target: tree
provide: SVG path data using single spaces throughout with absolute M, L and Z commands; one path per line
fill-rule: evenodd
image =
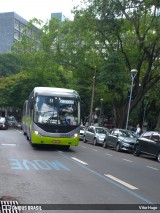
M 158 0 L 146 0 L 142 1 L 132 0 L 119 0 L 115 1 L 97 0 L 88 0 L 86 9 L 75 10 L 75 16 L 74 21 L 66 20 L 63 24 L 54 19 L 43 25 L 39 48 L 30 48 L 35 44 L 32 39 L 30 43 L 25 36 L 16 46 L 17 55 L 19 56 L 25 74 L 35 81 L 31 81 L 33 86 L 38 85 L 62 86 L 78 90 L 84 102 L 87 113 L 89 113 L 92 79 L 96 67 L 96 87 L 95 106 L 98 106 L 100 98 L 104 98 L 104 103 L 112 103 L 116 127 L 124 127 L 128 108 L 128 93 L 130 90 L 130 70 L 134 68 L 138 70 L 134 85 L 130 112 L 136 109 L 143 100 L 144 97 L 160 79 L 159 70 L 160 43 L 159 38 L 159 30 L 160 18 L 157 13 L 159 5 Z
M 10 53 L 6 53 L 4 54 L 0 54 L 0 77 L 7 77 L 7 76 L 15 74 L 21 71 L 21 67 L 19 59 L 15 54 Z
M 0 78 L 0 106 L 7 107 L 11 107 L 17 109 L 22 109 L 25 99 L 27 99 L 30 93 L 34 87 L 39 86 L 66 87 L 71 77 L 68 73 L 68 75 L 64 72 L 64 68 L 59 64 L 57 62 L 55 58 L 51 52 L 44 48 L 46 42 L 39 40 L 39 47 L 38 49 L 34 39 L 27 40 L 27 34 L 24 34 L 22 40 L 15 43 L 12 49 L 12 53 L 1 57 L 3 59 L 2 61 L 5 65 L 6 69 L 5 78 Z M 28 31 L 32 26 L 29 21 L 29 23 L 27 27 Z M 10 63 L 16 71 L 13 73 Z M 17 64 L 13 63 L 14 59 L 16 59 Z M 12 59 L 9 64 L 9 58 Z M 43 32 L 39 30 L 38 32 Z M 7 65 L 6 60 L 8 63 Z
M 84 44 L 87 40 L 87 35 L 90 35 L 94 42 L 93 47 L 99 57 L 101 62 L 97 68 L 101 80 L 105 84 L 112 96 L 112 102 L 116 127 L 124 127 L 125 124 L 128 106 L 128 99 L 127 95 L 130 87 L 130 71 L 132 68 L 139 70 L 134 83 L 133 96 L 130 112 L 132 112 L 143 99 L 145 95 L 160 79 L 159 70 L 160 64 L 159 60 L 160 54 L 160 42 L 159 38 L 160 34 L 159 27 L 160 21 L 160 17 L 158 14 L 159 1 L 153 1 L 143 0 L 145 1 L 127 0 L 108 1 L 102 0 L 99 1 L 95 0 L 88 1 L 89 5 L 85 10 L 76 13 L 76 18 L 85 23 L 82 21 L 87 20 L 86 24 L 80 29 L 85 33 L 89 32 L 85 37 Z

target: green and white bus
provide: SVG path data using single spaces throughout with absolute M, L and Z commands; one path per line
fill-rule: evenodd
M 23 111 L 22 122 L 22 129 L 24 133 L 24 135 L 26 135 L 27 129 L 27 110 L 28 100 L 25 100 L 23 107 Z
M 26 127 L 24 134 L 26 134 L 27 138 L 31 142 L 32 146 L 43 144 L 50 145 L 63 145 L 67 150 L 71 146 L 78 146 L 79 141 L 79 137 L 81 118 L 81 110 L 80 97 L 78 93 L 74 90 L 61 88 L 43 87 L 35 87 L 31 93 L 29 97 L 28 101 L 25 101 L 23 115 L 23 119 Z

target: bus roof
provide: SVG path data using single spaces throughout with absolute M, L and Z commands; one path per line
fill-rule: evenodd
M 69 97 L 74 97 L 79 98 L 79 95 L 75 90 L 63 88 L 49 87 L 35 87 L 33 91 L 34 91 L 34 94 L 48 96 L 59 96 L 66 97 L 64 96 Z

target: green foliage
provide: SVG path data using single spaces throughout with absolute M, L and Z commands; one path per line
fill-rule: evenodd
M 160 17 L 157 13 L 159 5 L 159 0 L 143 0 L 145 1 L 127 0 L 110 1 L 102 0 L 88 0 L 84 9 L 75 9 L 74 13 L 75 15 L 74 21 L 67 20 L 62 23 L 55 19 L 50 20 L 42 26 L 42 22 L 36 19 L 32 20 L 27 26 L 21 41 L 17 42 L 13 47 L 14 53 L 11 58 L 14 63 L 14 57 L 18 60 L 16 64 L 7 61 L 5 67 L 5 72 L 3 71 L 4 67 L 2 62 L 0 72 L 7 75 L 14 74 L 14 75 L 0 80 L 0 105 L 7 106 L 15 106 L 20 107 L 34 86 L 48 86 L 72 88 L 79 92 L 85 107 L 86 115 L 89 115 L 93 76 L 95 75 L 96 79 L 96 83 L 94 105 L 94 109 L 100 106 L 100 99 L 103 98 L 104 109 L 113 109 L 115 122 L 117 127 L 124 127 L 128 106 L 128 93 L 130 90 L 131 80 L 130 73 L 131 69 L 137 69 L 138 71 L 134 84 L 133 93 L 133 99 L 131 103 L 131 111 L 137 110 L 146 93 L 150 93 L 151 89 L 156 85 L 160 78 L 159 71 L 160 64 L 159 60 L 160 54 L 160 43 L 159 39 L 160 35 L 159 27 L 160 23 Z M 33 26 L 34 23 L 39 25 L 39 29 L 37 32 Z M 26 36 L 33 30 L 34 34 L 30 34 L 30 39 Z M 112 114 L 106 110 L 106 116 Z M 3 58 L 4 63 L 6 58 Z
M 4 54 L 0 54 L 0 77 L 7 77 L 7 76 L 15 74 L 21 71 L 21 67 L 19 58 L 14 54 L 10 53 L 6 53 Z

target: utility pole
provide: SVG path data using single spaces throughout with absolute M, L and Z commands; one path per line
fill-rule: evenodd
M 133 84 L 135 78 L 138 71 L 135 69 L 133 69 L 130 71 L 131 75 L 131 87 L 129 99 L 128 109 L 127 116 L 126 127 L 126 131 L 128 128 L 128 124 L 129 118 L 130 108 L 132 96 Z
M 92 88 L 91 104 L 90 107 L 89 122 L 89 127 L 92 123 L 93 119 L 93 109 L 94 99 L 95 93 L 96 79 L 96 65 L 95 67 L 93 79 Z
M 100 119 L 99 126 L 101 124 L 103 127 L 103 98 L 101 98 L 100 101 L 101 104 L 100 109 L 100 118 L 99 121 Z

